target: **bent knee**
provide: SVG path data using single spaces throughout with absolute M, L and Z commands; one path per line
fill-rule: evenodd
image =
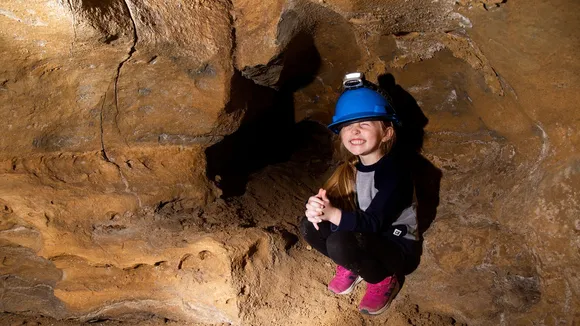
M 329 236 L 327 240 L 327 248 L 329 255 L 332 259 L 336 261 L 335 258 L 342 261 L 341 257 L 350 256 L 355 255 L 357 251 L 357 243 L 355 233 L 351 232 L 343 231 L 336 231 Z

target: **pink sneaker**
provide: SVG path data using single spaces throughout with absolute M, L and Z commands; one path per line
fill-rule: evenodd
M 359 306 L 359 311 L 364 314 L 376 315 L 385 311 L 389 306 L 391 302 L 398 292 L 399 290 L 399 283 L 396 276 L 393 275 L 376 284 L 367 284 L 367 290 Z
M 354 288 L 362 279 L 361 277 L 341 266 L 337 264 L 336 274 L 333 278 L 328 285 L 328 289 L 336 294 L 347 294 L 351 293 Z

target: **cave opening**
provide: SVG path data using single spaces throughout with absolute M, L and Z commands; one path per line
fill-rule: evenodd
M 322 123 L 310 120 L 296 122 L 294 102 L 294 93 L 310 84 L 316 78 L 320 65 L 321 58 L 312 38 L 308 33 L 300 33 L 289 42 L 281 55 L 271 61 L 269 65 L 282 68 L 276 77 L 260 76 L 264 78 L 277 79 L 271 87 L 260 85 L 237 71 L 232 82 L 231 101 L 225 110 L 238 110 L 242 107 L 246 111 L 239 129 L 219 142 L 206 150 L 207 166 L 207 175 L 210 180 L 214 180 L 222 190 L 224 198 L 243 195 L 250 175 L 270 165 L 286 162 L 292 159 L 304 160 L 306 156 L 311 156 L 309 160 L 319 162 L 330 162 L 332 155 L 332 135 Z M 267 71 L 267 66 L 261 68 Z

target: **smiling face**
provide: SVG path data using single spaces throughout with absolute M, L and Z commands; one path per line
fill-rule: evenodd
M 385 154 L 382 149 L 382 144 L 390 141 L 394 133 L 393 127 L 386 127 L 384 123 L 380 121 L 359 121 L 344 126 L 340 131 L 340 137 L 343 145 L 351 154 L 358 156 L 363 164 L 366 165 L 374 164 Z

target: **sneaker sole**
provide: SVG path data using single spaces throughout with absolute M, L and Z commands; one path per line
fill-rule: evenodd
M 397 282 L 395 289 L 392 292 L 391 297 L 383 307 L 376 311 L 370 311 L 365 309 L 359 310 L 362 314 L 373 315 L 377 315 L 382 313 L 386 310 L 387 310 L 391 303 L 394 299 L 398 293 L 400 289 L 400 284 Z
M 349 294 L 354 290 L 355 286 L 363 280 L 362 277 L 358 276 L 357 278 L 350 287 L 343 291 L 339 293 L 333 292 L 338 295 L 342 295 Z

